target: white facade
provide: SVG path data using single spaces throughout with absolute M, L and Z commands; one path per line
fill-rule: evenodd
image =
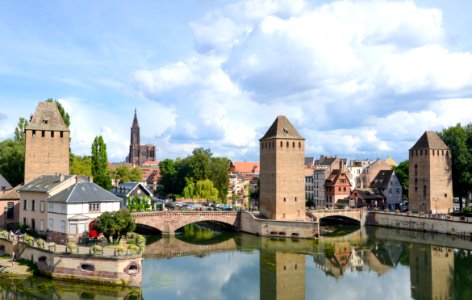
M 364 160 L 350 160 L 347 168 L 348 168 L 349 173 L 350 177 L 349 179 L 351 184 L 351 190 L 353 190 L 356 188 L 361 188 L 363 187 L 360 176 L 363 172 L 365 168 L 371 164 L 373 162 L 370 160 L 366 159 Z

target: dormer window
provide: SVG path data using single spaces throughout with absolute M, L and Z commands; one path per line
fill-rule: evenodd
M 44 119 L 43 122 L 43 124 L 48 124 L 48 120 L 46 119 Z

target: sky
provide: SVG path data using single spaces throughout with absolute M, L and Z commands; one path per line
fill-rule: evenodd
M 305 156 L 334 155 L 359 159 L 392 157 L 399 162 L 408 158 L 408 151 L 425 130 L 438 131 L 458 123 L 467 124 L 472 121 L 472 19 L 468 14 L 472 9 L 472 2 L 464 0 L 370 1 L 249 0 L 101 1 L 14 1 L 0 0 L 0 140 L 11 138 L 19 117 L 29 118 L 39 101 L 54 98 L 61 102 L 71 117 L 71 147 L 74 154 L 89 155 L 94 136 L 102 135 L 107 145 L 109 161 L 123 162 L 129 150 L 130 130 L 135 108 L 139 119 L 142 144 L 153 143 L 157 149 L 156 160 L 188 156 L 195 147 L 209 148 L 215 156 L 225 156 L 234 161 L 259 161 L 259 141 L 278 115 L 285 115 L 306 140 Z

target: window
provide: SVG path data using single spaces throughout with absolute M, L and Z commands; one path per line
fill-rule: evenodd
M 289 142 L 287 140 L 286 145 L 287 149 L 289 146 Z
M 35 219 L 32 219 L 31 222 L 31 228 L 33 231 L 36 230 L 35 225 Z
M 27 200 L 25 199 L 23 203 L 23 209 L 26 210 L 27 210 Z
M 89 212 L 100 212 L 100 203 L 89 203 Z M 284 200 L 285 202 L 285 197 Z
M 61 131 L 60 134 L 60 138 L 63 138 L 63 131 Z
M 52 218 L 49 218 L 48 226 L 48 230 L 52 231 L 53 229 L 54 222 Z
M 292 145 L 293 147 L 294 149 L 295 147 L 295 143 L 294 141 Z
M 41 137 L 45 137 L 45 132 L 43 129 L 41 132 Z
M 42 218 L 40 221 L 40 229 L 39 227 L 40 231 L 44 231 L 44 222 Z
M 280 145 L 281 149 L 283 146 L 283 142 L 281 140 Z
M 54 210 L 54 203 L 50 202 L 48 204 L 48 212 L 53 212 Z
M 66 211 L 67 205 L 68 204 L 61 204 L 61 213 L 64 213 L 65 214 L 67 210 Z
M 45 208 L 44 207 L 44 201 L 40 201 L 40 212 L 44 212 Z
M 36 130 L 32 130 L 32 137 L 35 137 L 36 134 Z
M 299 142 L 299 148 L 301 148 L 301 142 Z
M 80 234 L 86 232 L 86 224 L 84 223 L 79 223 L 78 226 L 78 233 Z
M 7 219 L 13 219 L 14 217 L 14 202 L 8 202 L 7 207 Z
M 26 217 L 24 217 L 23 220 L 23 224 L 26 225 L 27 223 Z
M 71 223 L 73 224 L 69 224 L 69 234 L 77 234 L 77 224 L 75 223 Z
M 61 223 L 60 232 L 61 232 L 65 233 L 66 229 L 66 221 L 62 220 Z
M 35 211 L 35 200 L 32 200 L 31 206 L 31 210 L 34 211 Z
M 295 200 L 296 203 L 297 201 L 297 197 L 296 196 L 294 200 Z
M 51 131 L 51 138 L 54 138 L 54 131 Z

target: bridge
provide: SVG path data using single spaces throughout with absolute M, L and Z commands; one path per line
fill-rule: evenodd
M 133 213 L 132 216 L 138 226 L 144 226 L 161 231 L 163 235 L 171 235 L 175 234 L 175 231 L 186 225 L 199 222 L 219 222 L 234 227 L 235 229 L 239 229 L 240 217 L 239 213 L 235 211 L 217 211 L 213 212 L 203 211 L 177 211 L 169 210 L 167 211 L 161 211 L 147 212 Z
M 321 219 L 329 217 L 339 217 L 354 220 L 359 222 L 361 226 L 365 224 L 365 219 L 367 211 L 364 207 L 360 209 L 336 209 L 318 210 L 308 211 L 307 216 L 312 218 L 319 223 Z

